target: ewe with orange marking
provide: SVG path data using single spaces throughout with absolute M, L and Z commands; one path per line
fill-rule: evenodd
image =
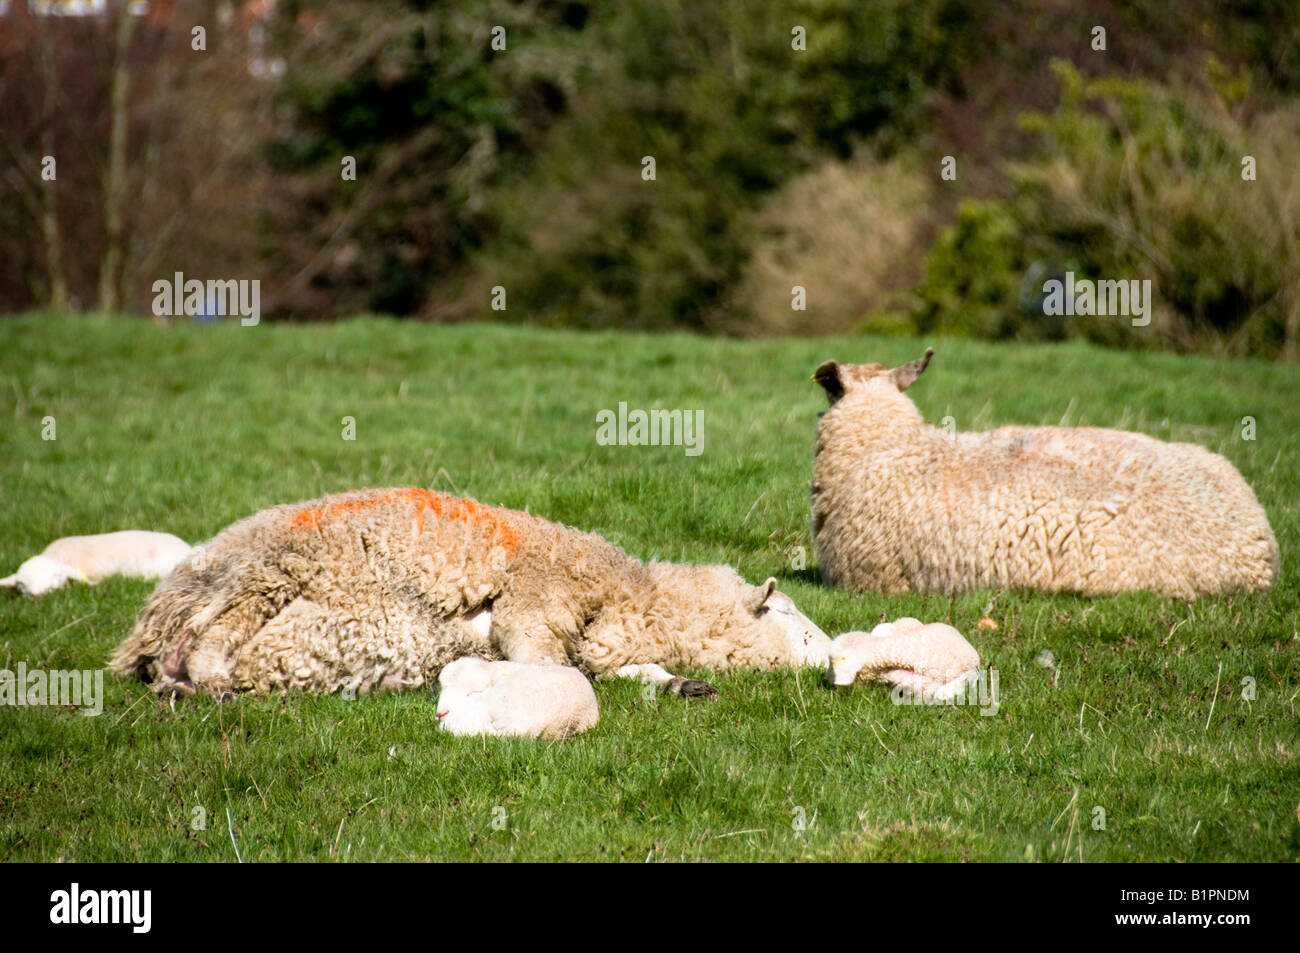
M 699 693 L 709 686 L 672 676 L 662 665 L 721 669 L 826 663 L 829 639 L 768 581 L 751 587 L 730 567 L 641 563 L 599 537 L 522 513 L 418 488 L 361 491 L 263 511 L 233 525 L 202 546 L 202 557 L 185 564 L 155 591 L 132 633 L 110 663 L 117 671 L 149 678 L 159 690 L 221 692 L 277 689 L 373 691 L 423 685 L 454 659 L 468 655 L 522 662 L 576 665 L 586 673 L 647 677 L 680 694 Z

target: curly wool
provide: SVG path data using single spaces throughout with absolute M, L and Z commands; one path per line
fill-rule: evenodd
M 245 690 L 371 691 L 424 685 L 453 659 L 468 655 L 535 663 L 574 664 L 591 674 L 608 674 L 624 666 L 648 662 L 719 669 L 774 666 L 809 661 L 824 665 L 829 640 L 789 605 L 788 610 L 809 626 L 810 658 L 801 658 L 788 637 L 794 624 L 772 579 L 765 587 L 750 587 L 730 567 L 643 564 L 599 537 L 522 513 L 420 489 L 361 490 L 310 502 L 272 507 L 234 524 L 198 549 L 155 589 L 133 632 L 109 662 L 114 670 L 150 679 L 157 688 L 216 693 Z
M 933 352 L 904 366 L 822 364 L 814 376 L 832 401 L 818 423 L 812 491 L 812 524 L 826 581 L 859 591 L 953 593 L 972 589 L 1019 587 L 1094 595 L 1146 588 L 1177 599 L 1230 591 L 1272 588 L 1279 565 L 1278 548 L 1265 514 L 1248 485 L 1228 460 L 1192 443 L 1166 443 L 1142 434 L 1096 428 L 1006 427 L 989 432 L 950 434 L 927 424 L 904 391 L 921 373 Z

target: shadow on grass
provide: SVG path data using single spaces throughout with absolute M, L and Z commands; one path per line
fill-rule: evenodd
M 811 585 L 819 586 L 824 584 L 819 569 L 814 568 L 801 570 L 783 569 L 771 573 L 779 582 L 787 580 L 801 582 Z

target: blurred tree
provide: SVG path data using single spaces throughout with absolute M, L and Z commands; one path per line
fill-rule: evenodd
M 103 184 L 103 210 L 106 241 L 100 268 L 98 306 L 101 312 L 116 313 L 120 308 L 124 245 L 126 240 L 125 207 L 127 196 L 127 145 L 131 67 L 130 62 L 130 47 L 135 18 L 129 11 L 130 0 L 116 0 L 110 7 L 114 28 L 113 58 L 109 94 L 109 135 L 108 162 Z
M 1011 0 L 992 7 L 969 0 L 735 0 L 704 6 L 680 0 L 461 0 L 295 0 L 110 2 L 75 17 L 72 4 L 16 1 L 0 8 L 0 255 L 0 311 L 41 306 L 147 309 L 151 282 L 179 270 L 191 277 L 260 277 L 267 316 L 318 320 L 372 310 L 444 321 L 483 318 L 572 326 L 693 329 L 716 333 L 823 333 L 850 327 L 1022 337 L 1079 334 L 1130 346 L 1111 326 L 1028 321 L 1023 309 L 1030 270 L 1151 268 L 1160 288 L 1162 346 L 1298 354 L 1289 218 L 1292 200 L 1273 168 L 1294 144 L 1289 108 L 1300 88 L 1300 6 L 1286 0 L 1141 0 L 1099 8 L 1083 0 Z M 1045 67 L 1053 58 L 1074 63 L 1081 82 L 1130 81 L 1132 89 L 1093 87 L 1083 103 L 1059 106 Z M 1248 196 L 1207 157 L 1250 146 L 1268 171 Z M 799 273 L 811 273 L 813 310 L 795 313 L 776 297 Z M 1228 221 L 1266 252 L 1214 257 Z M 1166 170 L 1168 188 L 1132 175 L 1133 154 Z M 934 158 L 956 155 L 959 179 L 939 184 Z M 509 311 L 488 309 L 493 286 L 509 287 Z M 58 181 L 42 181 L 39 161 L 57 155 Z M 1106 51 L 1089 45 L 1098 22 L 1109 30 Z M 1033 129 L 1016 124 L 1026 110 L 1048 118 Z M 206 46 L 190 43 L 196 24 L 206 29 Z M 1162 153 L 1161 136 L 1190 153 Z M 644 158 L 654 159 L 655 177 L 641 177 Z M 1183 115 L 1209 109 L 1200 127 Z

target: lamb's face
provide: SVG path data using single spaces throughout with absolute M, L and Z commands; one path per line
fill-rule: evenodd
M 846 687 L 854 684 L 866 658 L 865 644 L 868 639 L 887 637 L 895 634 L 895 623 L 881 622 L 869 632 L 856 631 L 845 633 L 837 637 L 830 643 L 827 676 L 828 684 L 838 687 Z
M 798 666 L 807 665 L 825 665 L 828 659 L 831 640 L 815 623 L 799 611 L 789 596 L 775 589 L 775 579 L 769 579 L 761 587 L 746 587 L 749 591 L 746 595 L 748 605 L 763 633 L 764 642 L 776 645 L 787 664 Z
M 838 687 L 849 687 L 855 682 L 857 673 L 859 667 L 852 658 L 852 643 L 856 637 L 866 637 L 868 633 L 858 632 L 843 633 L 832 641 L 826 676 L 827 684 Z
M 476 658 L 461 658 L 447 665 L 439 675 L 440 690 L 437 705 L 437 715 L 439 727 L 454 734 L 473 734 L 482 732 L 488 717 L 487 713 L 486 694 L 493 681 L 491 668 L 487 662 Z

